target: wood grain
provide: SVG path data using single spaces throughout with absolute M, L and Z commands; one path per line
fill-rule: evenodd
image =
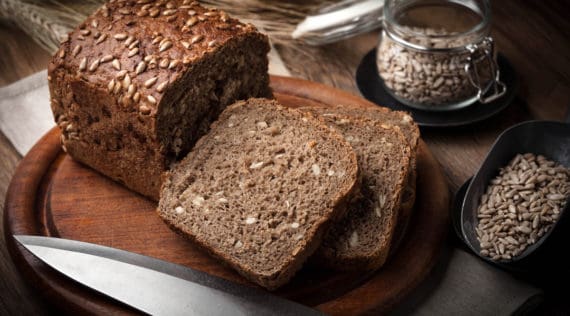
M 187 266 L 236 282 L 248 284 L 241 276 L 167 228 L 155 212 L 156 204 L 74 161 L 60 150 L 58 130 L 54 128 L 26 156 L 18 168 L 8 191 L 5 212 L 6 234 L 29 234 L 69 238 L 119 248 Z M 385 312 L 412 290 L 428 273 L 437 260 L 448 229 L 449 192 L 439 166 L 423 142 L 421 142 L 418 157 L 418 184 L 417 207 L 412 216 L 409 232 L 404 238 L 402 245 L 379 271 L 373 274 L 360 272 L 341 273 L 309 266 L 304 269 L 286 286 L 278 290 L 276 294 L 320 309 L 327 313 L 335 315 Z M 69 281 L 39 262 L 8 237 L 7 242 L 12 255 L 22 273 L 50 300 L 66 311 L 94 311 L 103 313 L 126 312 L 124 308 Z M 330 100 L 362 106 L 376 106 L 362 99 L 324 85 L 296 79 L 272 77 L 272 87 L 279 102 L 288 106 L 328 105 Z

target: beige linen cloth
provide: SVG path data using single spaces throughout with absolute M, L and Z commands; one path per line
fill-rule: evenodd
M 508 274 L 492 267 L 471 255 L 448 244 L 444 249 L 440 261 L 426 280 L 395 309 L 394 314 L 399 315 L 508 315 L 521 312 L 538 301 L 541 296 L 541 291 L 517 280 Z M 46 71 L 42 71 L 5 87 L 0 88 L 0 128 L 21 155 L 25 155 L 37 140 L 55 125 L 49 105 L 49 93 L 47 85 Z M 287 76 L 291 75 L 276 54 L 270 56 L 270 73 Z

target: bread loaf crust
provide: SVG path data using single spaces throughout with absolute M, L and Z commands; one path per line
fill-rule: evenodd
M 48 68 L 48 76 L 52 108 L 55 120 L 62 132 L 62 147 L 75 159 L 144 195 L 157 201 L 161 182 L 161 175 L 177 158 L 187 153 L 225 106 L 237 100 L 253 96 L 271 96 L 267 66 L 268 39 L 249 24 L 244 24 L 215 9 L 207 9 L 194 2 L 176 0 L 172 1 L 113 1 L 104 5 L 74 30 L 53 57 Z

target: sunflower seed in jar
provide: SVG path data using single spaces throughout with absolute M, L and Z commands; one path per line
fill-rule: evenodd
M 467 99 L 475 95 L 477 90 L 473 87 L 464 69 L 465 61 L 469 55 L 468 51 L 460 52 L 449 52 L 438 54 L 415 50 L 399 44 L 388 36 L 383 36 L 377 52 L 377 62 L 378 71 L 386 86 L 396 96 L 409 102 L 435 108 Z M 439 29 L 416 27 L 405 27 L 403 40 L 417 45 L 436 48 L 448 48 L 467 45 L 470 39 L 466 37 L 459 37 L 453 40 L 441 41 L 442 37 L 451 36 L 455 34 L 444 29 Z M 417 36 L 411 34 L 422 34 Z

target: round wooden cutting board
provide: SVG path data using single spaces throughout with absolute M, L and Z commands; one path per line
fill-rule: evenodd
M 30 254 L 13 239 L 12 234 L 44 235 L 84 241 L 122 249 L 183 265 L 237 282 L 248 283 L 243 278 L 168 229 L 155 212 L 156 203 L 128 190 L 90 169 L 74 161 L 61 150 L 59 142 L 59 130 L 55 127 L 41 139 L 24 158 L 16 170 L 8 191 L 4 216 L 6 239 L 11 254 L 22 275 L 49 301 L 70 313 L 90 311 L 99 314 L 114 314 L 133 313 L 131 309 L 70 280 L 48 267 Z M 381 313 L 388 310 L 423 280 L 436 261 L 448 229 L 449 192 L 440 167 L 424 143 L 420 142 L 418 157 L 417 197 L 416 204 L 407 232 L 399 247 L 388 260 L 384 267 L 375 273 L 343 273 L 308 267 L 303 268 L 289 284 L 278 290 L 275 294 L 316 308 L 326 313 L 348 315 Z M 302 80 L 272 76 L 272 85 L 277 99 L 284 105 L 297 106 L 343 104 L 349 106 L 376 106 L 366 100 L 327 86 Z

